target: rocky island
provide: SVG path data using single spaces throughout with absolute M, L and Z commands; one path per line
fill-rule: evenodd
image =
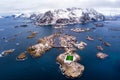
M 28 49 L 29 54 L 33 56 L 34 57 L 39 57 L 44 53 L 46 53 L 44 52 L 52 48 L 55 42 L 54 43 L 54 39 L 56 35 L 57 34 L 52 34 L 54 35 L 47 36 L 38 40 L 38 44 L 34 45 L 35 46 L 30 46 Z
M 84 71 L 84 66 L 78 63 L 79 62 L 76 62 L 80 60 L 80 56 L 75 52 L 76 48 L 75 50 L 75 45 L 78 49 L 80 45 L 81 46 L 86 46 L 87 44 L 83 42 L 80 42 L 80 44 L 76 44 L 78 43 L 76 39 L 77 38 L 71 35 L 69 35 L 65 34 L 67 35 L 62 35 L 59 37 L 59 41 L 61 46 L 64 47 L 65 52 L 61 54 L 57 57 L 57 61 L 60 65 L 60 68 L 63 74 L 68 77 L 71 78 L 75 78 L 81 76 L 83 71 Z
M 0 55 L 2 56 L 6 56 L 12 53 L 12 51 L 13 53 L 15 49 L 11 49 L 3 51 Z
M 97 46 L 96 48 L 101 51 L 103 51 L 104 50 L 102 46 Z
M 95 40 L 91 37 L 87 35 L 86 38 L 86 40 L 92 41 Z
M 68 51 L 59 55 L 57 58 L 57 62 L 61 65 L 60 68 L 63 74 L 68 77 L 71 78 L 76 78 L 80 76 L 81 76 L 81 75 L 84 70 L 84 66 L 76 62 L 79 60 L 80 60 L 80 56 L 76 53 L 72 51 L 69 50 L 69 53 Z
M 29 47 L 28 49 L 28 53 L 34 57 L 39 57 L 43 54 L 48 50 L 52 48 L 62 47 L 63 48 L 65 52 L 59 55 L 58 55 L 57 59 L 56 59 L 59 64 L 60 64 L 61 68 L 60 68 L 63 74 L 68 77 L 71 78 L 75 78 L 81 76 L 81 75 L 84 70 L 84 66 L 78 63 L 79 62 L 76 62 L 80 60 L 80 56 L 74 51 L 76 51 L 76 47 L 77 48 L 82 50 L 86 46 L 88 45 L 86 43 L 82 41 L 79 44 L 77 41 L 76 37 L 75 37 L 71 35 L 65 34 L 56 33 L 54 34 L 53 34 L 49 36 L 44 37 L 39 39 L 37 44 Z M 55 38 L 57 37 L 59 38 L 59 42 L 60 46 L 57 46 L 55 42 Z M 22 52 L 22 54 L 18 56 L 18 59 L 21 59 L 25 57 L 25 56 Z
M 71 31 L 77 32 L 81 32 L 90 31 L 90 28 L 72 28 Z
M 104 58 L 108 57 L 108 55 L 104 53 L 100 52 L 98 52 L 96 56 L 101 59 L 106 59 Z
M 33 38 L 39 33 L 37 32 L 32 32 L 28 37 L 27 35 L 28 40 L 29 38 Z
M 112 46 L 111 45 L 111 44 L 107 42 L 103 42 L 103 46 L 104 45 L 108 47 Z
M 24 51 L 26 52 L 23 52 L 17 56 L 17 60 L 25 60 L 27 58 L 27 54 L 26 53 L 28 52 Z

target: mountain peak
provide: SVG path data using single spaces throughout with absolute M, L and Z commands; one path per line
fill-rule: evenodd
M 74 8 L 59 9 L 54 10 L 50 10 L 42 14 L 38 15 L 36 15 L 35 19 L 34 17 L 35 21 L 35 24 L 38 25 L 57 25 L 55 24 L 60 25 L 62 24 L 63 25 L 70 24 L 81 23 L 85 23 L 91 21 L 95 21 L 104 20 L 104 16 L 93 9 L 86 9 L 78 8 L 72 7 Z

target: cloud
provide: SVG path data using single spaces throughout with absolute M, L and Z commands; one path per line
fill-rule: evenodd
M 101 8 L 105 7 L 104 8 L 110 7 L 115 8 L 120 8 L 120 4 L 119 6 L 120 1 L 118 0 L 0 0 L 0 12 L 8 12 L 23 11 L 34 11 L 42 9 L 49 9 L 60 8 L 75 7 L 90 8 L 103 7 Z

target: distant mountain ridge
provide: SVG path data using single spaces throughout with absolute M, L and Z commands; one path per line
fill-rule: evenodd
M 62 25 L 71 24 L 82 23 L 86 23 L 92 21 L 101 21 L 105 20 L 105 16 L 102 14 L 93 9 L 85 9 L 73 7 L 73 8 L 60 9 L 50 10 L 49 10 L 45 12 L 34 13 L 36 12 L 28 13 L 24 13 L 14 14 L 10 16 L 1 16 L 1 18 L 11 18 L 9 17 L 16 18 L 29 18 L 33 20 L 36 25 Z
M 32 15 L 29 13 L 18 13 L 20 14 L 16 14 L 12 15 L 12 17 L 17 18 L 28 18 Z
M 65 9 L 60 9 L 54 10 L 50 10 L 44 13 L 42 13 L 35 15 L 36 14 L 31 15 L 31 16 L 30 18 L 34 20 L 36 25 L 57 25 L 55 24 L 60 25 L 72 24 L 79 23 L 86 23 L 92 21 L 103 21 L 105 18 L 103 14 L 99 13 L 93 9 L 89 9 L 75 8 L 67 8 Z

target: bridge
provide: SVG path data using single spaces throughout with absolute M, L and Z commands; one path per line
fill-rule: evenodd
M 67 47 L 57 46 L 53 46 L 53 48 L 72 48 L 74 47 L 65 46 Z

